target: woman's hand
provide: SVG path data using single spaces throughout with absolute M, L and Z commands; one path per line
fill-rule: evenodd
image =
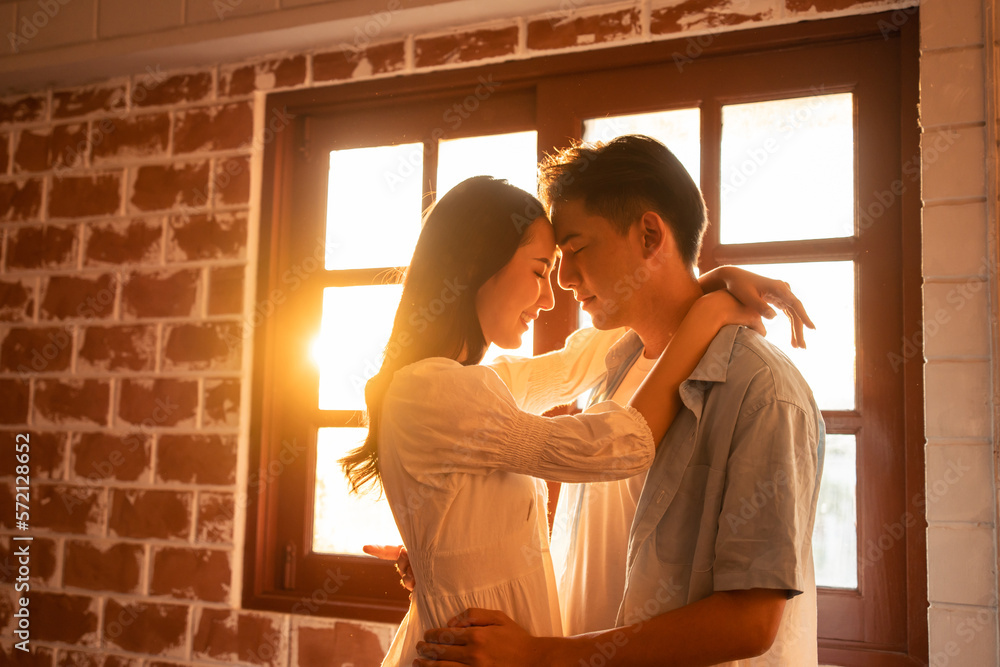
M 363 552 L 382 560 L 388 560 L 395 561 L 395 568 L 401 579 L 400 582 L 403 587 L 409 591 L 413 592 L 415 585 L 415 578 L 408 558 L 408 554 L 405 547 L 401 545 L 392 546 L 386 545 L 363 545 Z
M 734 324 L 748 327 L 762 335 L 766 335 L 766 331 L 763 325 L 761 314 L 758 310 L 742 303 L 732 294 L 724 290 L 719 290 L 707 294 L 699 298 L 692 306 L 685 318 L 687 325 L 710 334 L 709 341 L 723 326 Z
M 816 329 L 800 301 L 790 289 L 788 283 L 772 279 L 732 266 L 724 266 L 705 273 L 698 279 L 704 291 L 727 290 L 741 302 L 769 320 L 777 315 L 769 303 L 782 310 L 792 323 L 792 346 L 796 348 L 806 348 L 803 326 Z

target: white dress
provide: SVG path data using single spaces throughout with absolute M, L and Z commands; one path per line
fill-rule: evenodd
M 396 372 L 383 401 L 379 456 L 383 487 L 408 553 L 416 580 L 410 606 L 382 664 L 386 667 L 409 666 L 417 656 L 415 647 L 427 629 L 446 626 L 447 621 L 469 607 L 501 610 L 534 635 L 559 636 L 562 630 L 548 538 L 546 486 L 542 479 L 577 482 L 628 478 L 649 467 L 656 448 L 644 419 L 635 411 L 607 401 L 591 407 L 584 414 L 546 418 L 534 414 L 569 401 L 603 375 L 605 354 L 620 332 L 585 331 L 574 334 L 564 350 L 532 359 L 503 361 L 493 366 L 465 366 L 444 357 L 421 360 Z

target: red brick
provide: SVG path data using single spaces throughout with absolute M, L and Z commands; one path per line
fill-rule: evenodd
M 31 475 L 32 481 L 47 480 L 62 480 L 66 450 L 67 433 L 63 431 L 44 431 L 33 428 L 30 432 L 18 431 L 0 432 L 0 437 L 7 438 L 7 442 L 15 442 L 17 434 L 24 433 L 29 437 Z M 0 460 L 0 477 L 14 477 L 16 463 L 12 455 L 5 461 Z
M 206 99 L 211 93 L 213 84 L 212 75 L 206 71 L 201 73 L 181 74 L 172 76 L 155 85 L 137 87 L 135 92 L 132 96 L 133 105 L 139 107 L 146 107 L 164 105 L 172 105 L 184 102 L 196 102 Z
M 131 659 L 120 656 L 101 653 L 87 653 L 76 651 L 69 651 L 65 649 L 61 651 L 57 667 L 142 667 L 142 660 L 135 659 Z
M 531 21 L 527 26 L 527 47 L 534 50 L 557 49 L 600 43 L 612 42 L 632 38 L 638 38 L 641 34 L 640 10 L 635 7 L 614 12 L 576 17 L 564 17 L 556 19 L 542 19 Z
M 70 439 L 70 448 L 72 452 L 71 470 L 74 477 L 94 483 L 110 479 L 120 481 L 132 482 L 146 479 L 150 468 L 151 453 L 151 436 L 137 432 L 124 435 L 95 432 L 84 432 L 72 435 Z
M 30 545 L 30 572 L 31 582 L 38 582 L 50 585 L 54 584 L 58 558 L 58 546 L 55 541 L 34 535 Z M 0 582 L 13 585 L 17 577 L 20 564 L 15 553 L 17 548 L 23 546 L 24 542 L 16 541 L 4 536 L 0 541 Z
M 196 109 L 179 112 L 175 116 L 173 133 L 174 153 L 179 154 L 203 151 L 234 149 L 249 146 L 253 135 L 253 112 L 249 102 L 240 102 L 221 106 Z
M 116 646 L 126 651 L 164 657 L 183 657 L 185 651 L 189 608 L 184 605 L 176 605 L 120 602 L 109 598 L 105 606 L 103 637 L 107 645 Z
M 352 664 L 356 667 L 379 667 L 384 657 L 380 639 L 375 633 L 353 623 L 338 623 L 332 628 L 319 628 L 300 626 L 297 630 L 297 667 L 321 667 L 329 665 L 329 655 L 336 655 L 338 660 Z
M 109 520 L 109 529 L 111 534 L 116 536 L 143 539 L 187 539 L 190 530 L 192 494 L 169 491 L 111 489 L 111 508 Z
M 75 225 L 67 226 L 46 225 L 15 228 L 11 230 L 8 238 L 7 269 L 36 269 L 76 267 L 78 229 Z
M 82 535 L 90 534 L 97 535 L 102 531 L 104 514 L 106 507 L 102 491 L 88 487 L 59 484 L 55 485 L 44 484 L 32 487 L 31 506 L 31 529 Z
M 263 62 L 240 66 L 223 72 L 220 77 L 220 96 L 238 96 L 247 95 L 258 89 L 269 90 L 300 85 L 305 82 L 306 68 L 306 57 L 301 55 L 288 58 Z
M 110 317 L 113 313 L 116 288 L 114 276 L 110 274 L 101 274 L 92 278 L 80 276 L 54 275 L 43 281 L 40 314 L 40 319 L 95 318 Z
M 0 664 L 12 667 L 53 667 L 54 650 L 32 644 L 30 650 L 26 652 L 16 648 L 13 641 L 0 643 Z
M 28 380 L 0 379 L 0 396 L 4 396 L 4 400 L 0 402 L 0 424 L 27 424 L 29 391 L 29 385 Z
M 193 657 L 230 663 L 240 662 L 269 667 L 278 667 L 283 664 L 282 658 L 288 650 L 282 632 L 282 621 L 278 617 L 255 612 L 242 612 L 202 607 L 195 622 L 195 634 L 193 642 Z
M 150 427 L 193 426 L 198 400 L 198 390 L 197 381 L 165 378 L 155 379 L 126 379 L 121 382 L 119 402 L 118 419 L 125 423 Z
M 223 379 L 221 380 L 206 380 L 204 401 L 203 422 L 205 426 L 227 426 L 234 427 L 239 425 L 240 399 L 241 382 L 236 379 Z
M 67 540 L 65 547 L 63 586 L 98 591 L 112 591 L 122 593 L 140 593 L 140 578 L 144 553 L 144 546 L 136 544 L 115 543 L 103 540 L 97 541 L 87 541 Z
M 90 265 L 148 264 L 158 263 L 161 246 L 163 225 L 160 221 L 136 220 L 88 225 L 84 226 L 84 263 Z
M 116 172 L 90 176 L 58 177 L 53 178 L 48 207 L 50 218 L 67 218 L 106 215 L 110 215 L 118 212 L 121 204 L 121 174 Z
M 42 188 L 42 181 L 38 179 L 28 179 L 23 181 L 0 182 L 0 222 L 21 221 L 37 219 L 41 210 Z
M 195 163 L 141 166 L 137 169 L 130 201 L 133 208 L 142 211 L 162 210 L 180 206 L 199 207 L 207 204 L 208 196 L 209 163 L 205 161 Z
M 234 436 L 209 435 L 173 435 L 163 434 L 160 438 L 157 450 L 156 471 L 156 482 L 172 482 L 221 485 L 229 485 L 235 483 L 237 462 L 237 444 Z
M 168 371 L 179 370 L 238 370 L 241 362 L 241 325 L 233 323 L 199 323 L 167 326 L 164 332 L 163 368 Z
M 247 204 L 249 200 L 250 188 L 250 161 L 248 157 L 237 156 L 218 160 L 213 171 L 212 182 L 214 190 L 215 204 L 218 206 Z
M 47 99 L 42 96 L 29 96 L 18 98 L 10 98 L 0 101 L 0 124 L 30 122 L 45 120 L 47 108 Z
M 98 629 L 99 599 L 93 597 L 32 590 L 30 599 L 31 629 L 31 642 L 61 642 L 79 647 L 98 647 Z
M 247 239 L 247 214 L 243 212 L 185 216 L 172 218 L 168 227 L 167 254 L 167 261 L 184 261 L 204 259 L 244 258 Z
M 67 370 L 70 365 L 72 350 L 72 331 L 57 327 L 11 327 L 0 345 L 0 370 L 27 374 L 61 371 Z
M 405 42 L 399 41 L 373 45 L 363 49 L 351 50 L 341 50 L 315 55 L 313 59 L 313 80 L 317 82 L 349 79 L 355 76 L 368 76 L 400 71 L 405 68 Z
M 870 0 L 786 0 L 786 11 L 793 12 L 822 13 L 845 10 L 857 5 L 866 4 L 870 4 Z
M 147 273 L 132 273 L 123 287 L 122 302 L 123 312 L 130 317 L 178 317 L 193 316 L 197 293 L 200 271 L 192 269 Z
M 415 40 L 415 65 L 420 68 L 467 62 L 510 55 L 516 52 L 518 41 L 518 25 L 512 25 L 507 27 L 486 29 L 419 39 Z
M 13 322 L 31 319 L 34 308 L 34 288 L 33 281 L 26 283 L 20 280 L 13 280 L 9 281 L 0 280 L 0 321 Z
M 42 423 L 58 425 L 83 425 L 90 424 L 102 426 L 107 424 L 110 392 L 108 381 L 91 379 L 83 380 L 37 380 L 35 384 L 33 413 L 36 423 Z
M 95 164 L 125 158 L 158 156 L 166 153 L 169 141 L 170 123 L 169 116 L 164 113 L 122 118 L 107 118 L 94 122 L 91 134 L 92 156 Z
M 230 553 L 226 551 L 167 547 L 155 549 L 152 560 L 152 571 L 149 591 L 151 595 L 169 595 L 176 598 L 215 602 L 223 602 L 227 600 L 231 583 Z
M 219 315 L 240 314 L 243 309 L 243 296 L 245 267 L 241 266 L 214 268 L 210 270 L 210 275 L 208 299 L 208 315 Z
M 83 330 L 81 334 L 82 342 L 78 351 L 78 370 L 104 372 L 153 370 L 155 366 L 156 348 L 156 330 L 154 326 L 137 326 L 89 327 Z
M 234 495 L 227 493 L 202 492 L 199 496 L 199 503 L 196 532 L 196 541 L 201 542 L 229 544 L 233 542 L 234 528 L 235 506 Z
M 103 86 L 53 92 L 53 118 L 56 119 L 87 115 L 99 111 L 116 111 L 124 108 L 126 100 L 126 88 L 124 84 L 115 86 Z
M 732 6 L 731 0 L 687 0 L 672 6 L 653 9 L 651 15 L 651 34 L 669 34 L 686 32 L 691 30 L 716 28 L 750 22 L 757 22 L 770 19 L 773 11 L 761 12 L 753 14 L 741 13 Z
M 14 173 L 44 171 L 52 168 L 61 169 L 81 165 L 87 150 L 87 141 L 84 123 L 59 125 L 46 130 L 24 130 L 17 134 L 13 166 Z

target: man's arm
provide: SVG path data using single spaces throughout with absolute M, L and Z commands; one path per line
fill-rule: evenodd
M 717 592 L 699 601 L 634 625 L 568 638 L 532 637 L 501 612 L 474 609 L 456 620 L 457 627 L 429 630 L 417 648 L 424 657 L 416 663 L 424 667 L 452 667 L 456 665 L 473 665 L 477 667 L 573 667 L 598 663 L 611 667 L 661 667 L 679 665 L 694 667 L 759 656 L 769 649 L 778 631 L 787 597 L 785 590 L 753 589 Z

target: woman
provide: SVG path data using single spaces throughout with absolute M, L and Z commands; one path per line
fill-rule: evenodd
M 548 546 L 546 480 L 570 482 L 622 479 L 645 471 L 680 405 L 677 388 L 693 369 L 722 325 L 740 323 L 762 331 L 759 315 L 722 291 L 699 299 L 627 407 L 602 402 L 579 415 L 544 418 L 534 414 L 570 400 L 603 372 L 603 355 L 621 332 L 588 331 L 576 333 L 565 350 L 542 362 L 530 360 L 495 369 L 478 365 L 491 341 L 505 348 L 518 347 L 529 322 L 554 304 L 549 278 L 556 257 L 553 231 L 536 198 L 502 181 L 477 176 L 454 187 L 429 210 L 408 271 L 383 366 L 366 388 L 369 428 L 366 442 L 342 461 L 354 489 L 376 480 L 381 483 L 406 546 L 417 583 L 407 612 L 383 665 L 411 664 L 425 629 L 439 627 L 467 607 L 502 609 L 533 635 L 557 635 L 562 630 Z M 424 305 L 440 297 L 445 286 L 463 286 L 447 310 L 432 317 Z M 539 367 L 560 371 L 535 373 Z

